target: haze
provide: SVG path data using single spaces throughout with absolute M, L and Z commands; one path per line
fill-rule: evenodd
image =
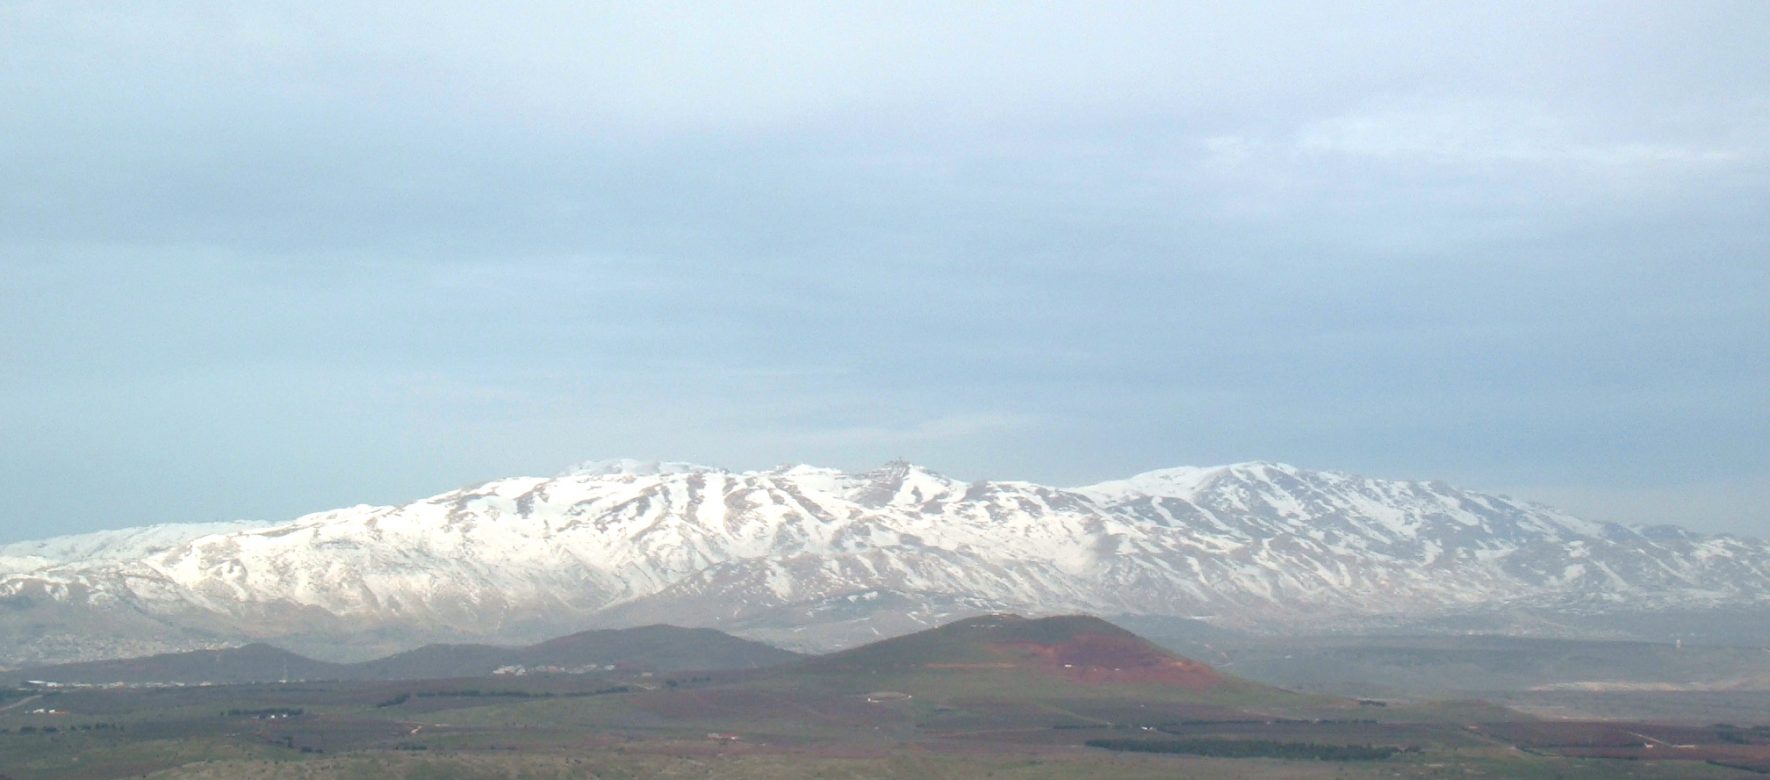
M 18 2 L 0 12 L 0 541 L 155 522 L 284 517 L 345 504 L 401 501 L 501 475 L 553 473 L 581 459 L 634 455 L 757 469 L 791 461 L 860 469 L 900 456 L 957 477 L 1081 484 L 1165 466 L 1263 459 L 1391 477 L 1429 478 L 1546 501 L 1591 518 L 1765 534 L 1770 489 L 1770 129 L 1770 7 L 1761 3 L 1595 4 L 1168 4 L 620 5 L 344 4 L 285 7 L 241 2 L 165 6 Z

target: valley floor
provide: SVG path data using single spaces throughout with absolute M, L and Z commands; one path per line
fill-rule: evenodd
M 1750 778 L 1770 771 L 1770 727 L 1537 720 L 1479 703 L 1384 707 L 1299 699 L 1270 712 L 1271 703 L 1236 692 L 1207 702 L 1148 697 L 1128 689 L 1008 690 L 969 670 L 961 676 L 891 680 L 892 688 L 915 690 L 915 695 L 869 695 L 853 681 L 737 674 L 689 679 L 617 679 L 572 675 L 369 683 L 330 683 L 6 692 L 0 704 L 25 703 L 0 713 L 0 776 L 15 780 L 82 778 L 654 778 L 1025 778 L 1627 778 Z M 1388 746 L 1401 751 L 1377 760 L 1335 761 L 1122 752 L 1087 746 L 1099 739 L 1212 746 L 1228 741 L 1259 742 L 1284 749 L 1312 746 Z

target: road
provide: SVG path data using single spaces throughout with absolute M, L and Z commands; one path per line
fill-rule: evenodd
M 4 706 L 0 706 L 0 712 L 4 712 L 24 705 L 32 701 L 42 698 L 42 694 L 34 694 L 11 704 Z

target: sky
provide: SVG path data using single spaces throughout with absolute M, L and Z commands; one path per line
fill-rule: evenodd
M 502 476 L 554 474 L 581 460 L 634 456 L 751 469 L 803 462 L 859 470 L 902 457 L 956 477 L 1079 485 L 1162 467 L 1264 460 L 1385 477 L 1433 480 L 1547 502 L 1594 519 L 1770 536 L 1770 3 L 1758 3 L 337 3 L 13 2 L 0 5 L 0 542 L 148 523 L 285 518 L 342 505 L 401 502 Z

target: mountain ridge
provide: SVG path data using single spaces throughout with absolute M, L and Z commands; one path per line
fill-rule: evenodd
M 584 631 L 528 645 L 430 644 L 388 656 L 355 663 L 335 663 L 319 660 L 261 642 L 237 646 L 129 658 L 32 667 L 0 674 L 0 681 L 15 684 L 32 678 L 64 684 L 224 684 L 311 680 L 393 680 L 483 677 L 503 669 L 620 672 L 724 671 L 763 668 L 791 663 L 801 655 L 706 628 L 657 625 Z
M 741 472 L 670 462 L 623 460 L 583 463 L 558 476 L 498 479 L 397 506 L 352 506 L 213 534 L 212 529 L 166 546 L 162 528 L 152 549 L 84 550 L 83 557 L 0 568 L 0 665 L 129 654 L 242 640 L 306 637 L 317 643 L 403 648 L 434 641 L 538 639 L 579 629 L 661 622 L 711 627 L 798 648 L 827 649 L 986 612 L 1126 614 L 1206 618 L 1226 625 L 1267 631 L 1527 607 L 1578 612 L 1761 603 L 1770 600 L 1770 547 L 1758 540 L 1588 521 L 1547 507 L 1431 482 L 1386 480 L 1265 462 L 1157 470 L 1071 489 L 1012 481 L 961 482 L 901 460 L 860 474 L 806 465 Z

